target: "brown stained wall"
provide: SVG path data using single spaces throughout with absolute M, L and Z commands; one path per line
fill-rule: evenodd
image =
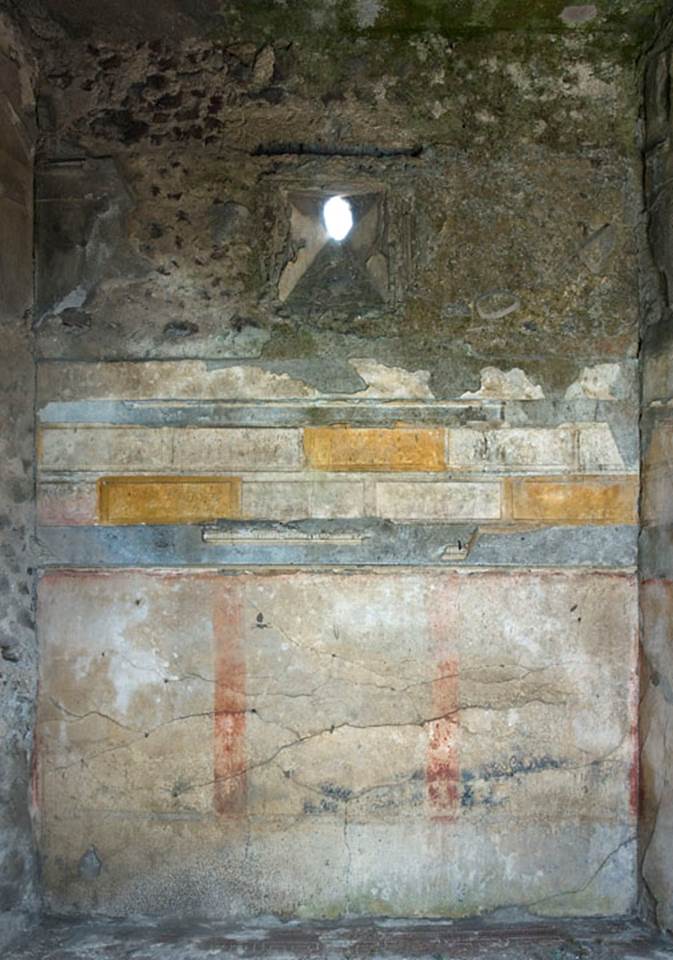
M 344 361 L 353 357 L 373 357 L 389 365 L 430 371 L 429 387 L 438 398 L 479 390 L 482 368 L 521 366 L 546 395 L 561 396 L 587 365 L 633 359 L 637 344 L 634 221 L 637 172 L 628 160 L 633 138 L 624 115 L 634 117 L 631 69 L 585 43 L 582 34 L 568 30 L 558 36 L 505 34 L 451 42 L 430 34 L 403 40 L 333 37 L 322 51 L 314 31 L 261 46 L 225 36 L 220 41 L 61 44 L 44 64 L 41 109 L 44 127 L 38 210 L 43 257 L 40 266 L 40 350 L 43 356 L 80 358 L 171 357 L 250 358 L 311 373 L 311 384 L 356 391 L 363 381 Z M 382 304 L 343 284 L 307 316 L 316 284 L 285 302 L 277 296 L 283 269 L 307 241 L 288 224 L 295 197 L 322 184 L 344 185 L 383 199 L 385 230 L 372 249 L 386 260 L 390 284 Z
M 0 886 L 0 945 L 19 928 L 21 913 L 34 907 L 34 866 L 29 809 L 30 765 L 36 689 L 36 655 L 31 548 L 34 519 L 33 438 L 34 365 L 30 330 L 32 293 L 32 207 L 34 126 L 32 112 L 32 71 L 18 35 L 0 15 L 0 340 L 0 622 Z

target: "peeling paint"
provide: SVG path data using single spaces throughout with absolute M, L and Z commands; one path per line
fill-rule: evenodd
M 354 358 L 349 361 L 367 385 L 366 389 L 357 392 L 355 396 L 364 398 L 381 399 L 434 399 L 434 395 L 429 385 L 430 372 L 426 370 L 411 371 L 400 367 L 391 367 L 370 358 Z
M 578 379 L 567 388 L 565 395 L 565 400 L 573 400 L 583 398 L 601 400 L 616 400 L 625 397 L 626 388 L 624 372 L 621 365 L 616 363 L 605 363 L 583 368 Z
M 504 371 L 494 367 L 487 367 L 481 370 L 481 385 L 479 390 L 474 392 L 467 391 L 461 395 L 461 399 L 484 399 L 535 400 L 544 398 L 544 393 L 541 386 L 531 381 L 524 371 L 519 368 L 514 368 L 508 371 Z

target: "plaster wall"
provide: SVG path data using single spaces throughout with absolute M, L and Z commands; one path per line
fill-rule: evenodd
M 628 913 L 634 898 L 637 785 L 637 609 L 631 577 L 616 573 L 403 571 L 231 573 L 223 570 L 119 571 L 47 573 L 39 586 L 43 646 L 39 784 L 45 881 L 51 908 L 65 910 L 229 916 L 471 915 L 514 904 L 540 916 Z
M 581 26 L 561 24 L 558 33 L 471 35 L 449 42 L 439 31 L 398 38 L 310 29 L 267 40 L 242 19 L 212 38 L 182 41 L 60 43 L 44 51 L 37 206 L 37 424 L 41 679 L 35 795 L 46 904 L 61 911 L 320 916 L 360 913 L 455 916 L 513 906 L 536 914 L 622 914 L 636 899 L 637 770 L 638 206 L 634 78 L 613 50 Z M 327 241 L 320 220 L 321 202 L 335 192 L 352 199 L 357 228 L 341 248 Z

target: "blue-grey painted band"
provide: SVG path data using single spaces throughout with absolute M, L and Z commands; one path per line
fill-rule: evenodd
M 240 403 L 225 401 L 179 401 L 175 402 L 94 400 L 69 402 L 50 402 L 38 414 L 42 424 L 69 423 L 127 425 L 154 427 L 295 427 L 328 425 L 342 423 L 366 426 L 387 425 L 402 421 L 422 424 L 457 425 L 476 421 L 500 422 L 502 418 L 501 404 L 475 405 L 446 404 L 354 403 L 280 403 L 258 402 Z
M 637 555 L 637 528 L 633 526 L 565 526 L 497 532 L 484 526 L 480 531 L 473 525 L 414 523 L 396 524 L 385 520 L 364 520 L 346 521 L 307 520 L 289 524 L 227 521 L 214 525 L 225 542 L 204 542 L 202 525 L 53 527 L 39 529 L 40 566 L 96 567 L 189 566 L 387 566 L 462 565 L 484 567 L 563 567 L 622 568 L 635 566 Z M 287 531 L 285 539 L 279 539 L 274 532 Z
M 38 412 L 40 423 L 86 423 L 155 426 L 302 426 L 316 424 L 346 422 L 376 424 L 402 420 L 423 423 L 458 425 L 465 422 L 506 420 L 510 425 L 550 427 L 569 422 L 612 422 L 625 429 L 638 427 L 637 407 L 619 402 L 587 400 L 563 401 L 484 401 L 472 403 L 468 401 L 403 402 L 395 401 L 301 401 L 165 400 L 96 400 L 48 401 Z

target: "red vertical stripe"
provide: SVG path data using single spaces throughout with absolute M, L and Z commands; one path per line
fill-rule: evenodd
M 246 761 L 245 738 L 246 714 L 246 671 L 242 633 L 241 598 L 241 585 L 232 578 L 218 585 L 213 617 L 215 674 L 214 709 L 214 807 L 219 815 L 234 815 L 245 810 L 246 792 Z
M 459 759 L 459 668 L 451 628 L 453 607 L 459 585 L 455 578 L 443 578 L 437 584 L 437 589 L 430 592 L 432 607 L 428 609 L 428 623 L 431 655 L 435 664 L 435 678 L 432 682 L 431 709 L 432 720 L 428 725 L 428 739 L 426 763 L 426 796 L 430 817 L 435 820 L 454 820 L 458 811 L 460 774 Z
M 428 744 L 426 770 L 427 799 L 433 819 L 454 819 L 458 808 L 459 772 L 459 760 L 458 737 L 459 732 L 458 665 L 454 658 L 439 662 L 437 678 L 432 682 L 432 714 L 434 719 L 428 726 Z
M 639 719 L 640 701 L 640 667 L 639 660 L 640 648 L 639 637 L 636 633 L 635 642 L 635 649 L 633 653 L 634 660 L 629 680 L 629 702 L 630 724 L 631 756 L 630 781 L 630 811 L 634 819 L 638 817 L 639 811 L 640 767 Z

